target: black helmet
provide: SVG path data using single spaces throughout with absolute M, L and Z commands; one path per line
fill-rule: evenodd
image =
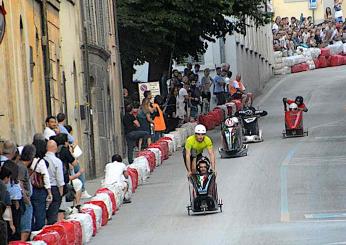
M 203 157 L 201 158 L 197 161 L 196 166 L 197 170 L 199 170 L 199 165 L 202 163 L 206 163 L 208 171 L 210 167 L 210 162 L 208 158 L 207 157 Z
M 295 100 L 295 102 L 299 102 L 301 105 L 303 102 L 303 97 L 301 96 L 297 96 Z

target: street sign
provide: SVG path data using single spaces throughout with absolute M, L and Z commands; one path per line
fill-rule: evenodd
M 309 0 L 309 9 L 315 10 L 316 8 L 317 10 L 317 0 Z
M 147 82 L 145 83 L 139 83 L 138 86 L 140 99 L 140 103 L 142 103 L 142 101 L 144 98 L 144 92 L 150 90 L 153 98 L 157 95 L 160 95 L 160 86 L 159 82 Z

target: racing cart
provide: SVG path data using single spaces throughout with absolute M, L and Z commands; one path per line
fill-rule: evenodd
M 222 208 L 223 204 L 221 199 L 218 198 L 216 179 L 214 172 L 208 170 L 208 174 L 202 175 L 199 173 L 194 174 L 188 178 L 189 185 L 189 189 L 190 203 L 187 207 L 188 215 L 195 214 L 208 214 L 213 213 L 222 212 Z
M 304 130 L 303 123 L 303 111 L 299 110 L 289 110 L 287 111 L 285 106 L 285 130 L 283 130 L 282 134 L 283 138 L 297 137 L 301 137 L 308 136 L 308 129 Z

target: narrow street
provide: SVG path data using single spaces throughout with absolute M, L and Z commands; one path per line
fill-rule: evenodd
M 150 176 L 146 184 L 140 187 L 134 196 L 132 203 L 122 207 L 118 213 L 109 224 L 101 230 L 97 237 L 90 244 L 267 244 L 345 244 L 346 214 L 346 150 L 345 146 L 346 136 L 345 129 L 346 113 L 346 71 L 344 67 L 337 67 L 290 75 L 279 80 L 274 80 L 268 83 L 262 95 L 256 99 L 255 104 L 268 111 L 269 115 L 260 121 L 265 139 L 263 143 L 251 144 L 247 157 L 235 159 L 220 159 L 217 153 L 219 196 L 224 200 L 224 213 L 204 216 L 188 216 L 186 209 L 189 200 L 186 174 L 181 159 L 181 153 L 177 152 Z M 304 115 L 304 126 L 309 129 L 309 137 L 300 138 L 282 139 L 281 133 L 284 128 L 282 98 L 302 95 L 310 111 Z M 220 144 L 219 131 L 216 129 L 209 133 L 213 138 L 216 150 Z

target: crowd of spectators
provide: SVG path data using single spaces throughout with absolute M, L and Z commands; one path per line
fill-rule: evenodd
M 343 18 L 341 6 L 343 0 L 334 0 L 334 17 L 330 7 L 327 7 L 325 11 L 324 21 L 315 25 L 311 16 L 305 18 L 302 14 L 300 18 L 292 17 L 283 17 L 277 16 L 272 26 L 273 36 L 273 43 L 274 51 L 282 51 L 285 56 L 292 56 L 299 46 L 306 48 L 314 47 L 319 48 L 323 48 L 338 41 L 346 42 L 346 23 Z
M 1 237 L 0 244 L 7 244 L 7 242 L 17 240 L 28 241 L 31 231 L 37 231 L 47 224 L 53 224 L 64 218 L 64 214 L 69 210 L 78 209 L 80 206 L 81 198 L 88 198 L 92 197 L 85 191 L 85 184 L 84 169 L 79 166 L 77 149 L 78 145 L 76 140 L 72 137 L 72 127 L 65 124 L 65 114 L 59 113 L 56 117 L 52 116 L 47 117 L 46 121 L 46 127 L 41 135 L 40 133 L 34 135 L 32 142 L 24 146 L 17 146 L 15 142 L 8 140 L 4 141 L 0 150 L 0 229 Z
M 229 64 L 225 63 L 220 66 L 215 68 L 216 75 L 212 76 L 209 67 L 200 72 L 200 65 L 188 63 L 186 67 L 183 71 L 173 70 L 171 78 L 167 80 L 168 96 L 165 98 L 159 95 L 155 96 L 154 102 L 150 91 L 144 92 L 144 98 L 141 104 L 130 96 L 127 89 L 124 89 L 125 114 L 123 120 L 128 148 L 128 157 L 129 163 L 132 163 L 134 150 L 137 146 L 139 151 L 146 145 L 156 141 L 163 133 L 167 133 L 174 130 L 184 123 L 197 121 L 199 114 L 209 113 L 212 95 L 215 96 L 217 105 L 222 105 L 234 99 L 241 100 L 244 104 L 247 103 L 252 106 L 253 94 L 245 92 L 245 87 L 241 80 L 239 73 L 232 82 L 232 74 Z

